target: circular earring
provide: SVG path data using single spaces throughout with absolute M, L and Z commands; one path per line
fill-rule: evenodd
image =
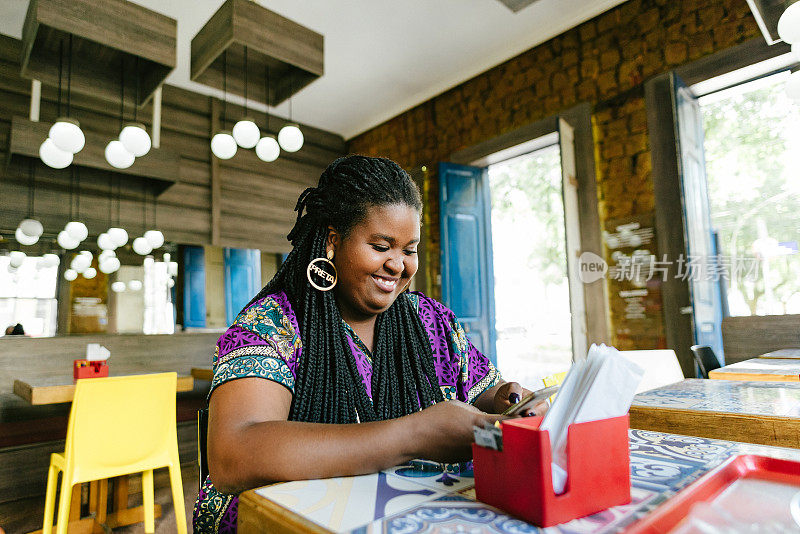
M 332 261 L 334 255 L 333 250 L 328 250 L 325 257 L 315 258 L 308 264 L 307 271 L 307 277 L 310 284 L 316 289 L 324 292 L 333 289 L 337 282 L 338 276 L 335 266 Z

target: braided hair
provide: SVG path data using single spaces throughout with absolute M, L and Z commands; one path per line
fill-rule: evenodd
M 419 190 L 410 177 L 399 165 L 385 158 L 373 158 L 355 155 L 336 159 L 321 175 L 318 186 L 306 189 L 300 196 L 296 205 L 297 221 L 288 236 L 293 248 L 275 275 L 245 308 L 262 298 L 281 290 L 285 291 L 297 316 L 303 347 L 296 372 L 295 389 L 289 416 L 290 420 L 331 423 L 349 423 L 391 419 L 412 413 L 443 399 L 434 367 L 430 340 L 408 296 L 403 292 L 388 309 L 377 316 L 375 349 L 372 355 L 372 402 L 368 396 L 346 337 L 344 324 L 332 293 L 319 291 L 310 285 L 305 274 L 310 260 L 324 256 L 329 225 L 346 239 L 353 227 L 363 221 L 371 207 L 403 203 L 421 213 L 422 205 Z

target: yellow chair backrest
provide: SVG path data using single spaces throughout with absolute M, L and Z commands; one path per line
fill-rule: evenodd
M 76 481 L 96 480 L 161 467 L 169 463 L 170 453 L 177 448 L 176 417 L 176 391 L 177 373 L 167 373 L 117 377 L 83 379 L 77 381 L 67 432 L 65 455 L 67 469 L 72 471 L 72 479 Z
M 565 370 L 564 372 L 556 373 L 542 378 L 543 383 L 545 387 L 549 387 L 555 385 L 560 385 L 564 380 L 567 373 Z

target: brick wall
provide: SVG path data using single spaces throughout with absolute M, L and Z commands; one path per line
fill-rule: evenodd
M 450 154 L 587 101 L 592 103 L 599 209 L 602 226 L 607 220 L 650 214 L 655 209 L 644 97 L 644 82 L 651 77 L 707 55 L 761 36 L 745 0 L 631 0 L 471 79 L 350 140 L 349 152 L 389 157 L 407 168 L 427 166 L 429 173 L 425 188 L 426 212 L 425 236 L 429 247 L 429 274 L 439 273 L 438 183 L 435 174 L 436 162 L 447 161 Z M 622 311 L 625 307 L 612 283 L 609 290 L 613 342 L 620 348 L 655 348 L 664 346 L 663 317 L 653 323 L 626 320 Z

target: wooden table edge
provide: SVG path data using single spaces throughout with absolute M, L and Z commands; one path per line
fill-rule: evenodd
M 64 403 L 71 402 L 74 397 L 75 384 L 63 384 L 48 386 L 33 386 L 19 379 L 15 379 L 13 389 L 14 393 L 28 402 L 32 405 L 42 405 Z M 176 392 L 182 392 L 194 390 L 194 377 L 185 375 L 178 375 L 176 383 Z
M 312 534 L 329 534 L 333 532 L 280 505 L 271 500 L 256 493 L 256 488 L 240 494 L 239 499 L 237 525 L 239 534 L 261 533 L 267 531 L 277 534 L 291 534 L 295 533 Z M 264 523 L 265 519 L 272 522 L 268 525 Z
M 204 380 L 211 381 L 213 378 L 213 371 L 211 368 L 199 367 L 192 367 L 191 370 L 191 376 L 196 379 L 200 380 Z
M 759 381 L 768 382 L 772 381 L 779 382 L 800 382 L 800 373 L 796 374 L 772 374 L 736 371 L 737 372 L 715 370 L 708 373 L 710 379 L 722 380 L 745 381 Z
M 800 418 L 794 417 L 695 410 L 672 407 L 668 408 L 631 405 L 629 412 L 630 428 L 653 431 L 764 445 L 800 448 Z M 760 432 L 748 433 L 735 426 L 742 424 L 751 427 L 765 425 L 771 425 L 771 432 Z M 687 432 L 685 422 L 692 422 L 699 431 Z M 776 430 L 784 430 L 785 436 L 779 436 Z

